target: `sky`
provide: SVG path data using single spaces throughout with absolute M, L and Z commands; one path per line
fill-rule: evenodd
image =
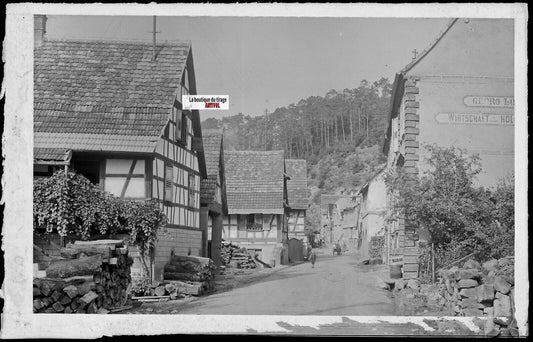
M 426 48 L 444 28 L 449 19 L 360 18 L 260 17 L 223 17 L 157 16 L 157 40 L 191 40 L 198 95 L 229 95 L 230 107 L 229 111 L 201 111 L 202 120 L 211 117 L 220 117 L 241 113 L 254 116 L 273 111 L 277 108 L 290 105 L 310 96 L 323 96 L 331 89 L 340 90 L 357 87 L 363 79 L 372 82 L 386 76 L 392 83 L 395 74 L 411 61 L 414 49 L 420 52 Z M 48 15 L 47 38 L 88 38 L 130 40 L 152 40 L 153 16 L 100 16 Z

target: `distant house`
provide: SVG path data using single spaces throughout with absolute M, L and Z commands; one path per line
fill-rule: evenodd
M 361 197 L 361 206 L 359 216 L 359 222 L 360 238 L 361 242 L 359 248 L 360 256 L 364 259 L 369 259 L 373 256 L 371 254 L 373 240 L 386 238 L 385 229 L 385 219 L 387 207 L 387 190 L 384 178 L 384 171 L 381 170 L 369 181 L 362 187 L 359 193 Z M 379 256 L 383 262 L 387 262 L 386 258 L 387 248 L 385 242 Z
M 276 265 L 288 263 L 288 245 L 287 218 L 288 214 L 287 201 L 287 192 L 284 157 L 284 151 L 225 151 L 224 156 L 228 213 L 224 218 L 224 227 L 222 235 L 223 240 L 232 242 L 257 254 L 262 261 Z
M 187 42 L 157 42 L 154 52 L 152 43 L 123 41 L 81 40 L 48 40 L 44 37 L 46 16 L 35 16 L 34 85 L 34 176 L 50 176 L 55 167 L 67 167 L 82 174 L 106 191 L 125 199 L 140 200 L 155 199 L 169 218 L 168 231 L 163 235 L 161 231 L 156 247 L 151 277 L 161 281 L 165 262 L 169 260 L 171 253 L 201 255 L 200 206 L 200 181 L 207 176 L 198 111 L 182 111 L 181 94 L 196 94 L 196 88 L 191 44 Z
M 339 239 L 344 246 L 351 250 L 354 250 L 356 246 L 355 242 L 357 230 L 358 214 L 359 214 L 358 207 L 358 203 L 351 198 L 347 197 L 343 197 L 336 202 L 337 209 L 340 215 L 340 221 L 339 225 L 340 229 Z
M 287 184 L 288 202 L 290 209 L 288 215 L 288 236 L 290 241 L 289 252 L 289 258 L 294 261 L 303 259 L 307 245 L 309 242 L 305 227 L 306 211 L 308 207 L 309 193 L 307 186 L 307 165 L 306 160 L 290 159 L 285 159 L 286 171 L 288 177 Z
M 335 238 L 338 234 L 339 227 L 334 225 L 336 224 L 338 225 L 340 217 L 336 211 L 336 203 L 339 199 L 343 197 L 342 195 L 330 194 L 320 194 L 320 202 L 322 218 L 322 224 L 321 235 L 323 239 L 324 243 L 328 244 L 335 243 Z
M 227 208 L 224 161 L 223 138 L 222 132 L 203 130 L 203 142 L 207 171 L 207 178 L 201 181 L 201 209 L 200 223 L 202 230 L 202 256 L 211 258 L 217 267 L 221 265 L 221 257 L 220 252 L 222 236 L 223 223 L 223 215 L 227 214 Z

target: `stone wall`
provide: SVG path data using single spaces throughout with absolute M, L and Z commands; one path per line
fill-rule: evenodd
M 486 320 L 485 333 L 491 335 L 514 336 L 518 334 L 516 322 L 514 315 L 515 310 L 514 303 L 514 257 L 506 257 L 498 260 L 494 259 L 481 264 L 473 260 L 467 261 L 461 268 L 455 267 L 439 271 L 439 282 L 441 286 L 441 293 L 445 299 L 444 304 L 451 314 L 458 316 L 493 317 L 493 320 Z

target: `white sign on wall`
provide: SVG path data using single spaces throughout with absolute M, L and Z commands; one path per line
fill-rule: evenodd
M 435 116 L 435 120 L 439 123 L 446 124 L 456 124 L 479 125 L 514 125 L 514 114 L 483 113 L 439 113 Z
M 473 107 L 491 107 L 500 108 L 504 107 L 509 108 L 514 108 L 514 97 L 510 96 L 465 96 L 463 101 L 466 106 Z

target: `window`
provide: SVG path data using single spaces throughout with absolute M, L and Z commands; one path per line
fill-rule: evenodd
M 164 200 L 168 202 L 172 202 L 173 200 L 173 166 L 169 163 L 165 163 L 164 176 Z
M 262 214 L 249 214 L 248 217 L 247 221 L 247 225 L 246 227 L 248 231 L 259 231 L 263 230 L 263 221 Z
M 188 179 L 188 199 L 189 207 L 195 207 L 195 176 L 191 174 L 189 174 Z

